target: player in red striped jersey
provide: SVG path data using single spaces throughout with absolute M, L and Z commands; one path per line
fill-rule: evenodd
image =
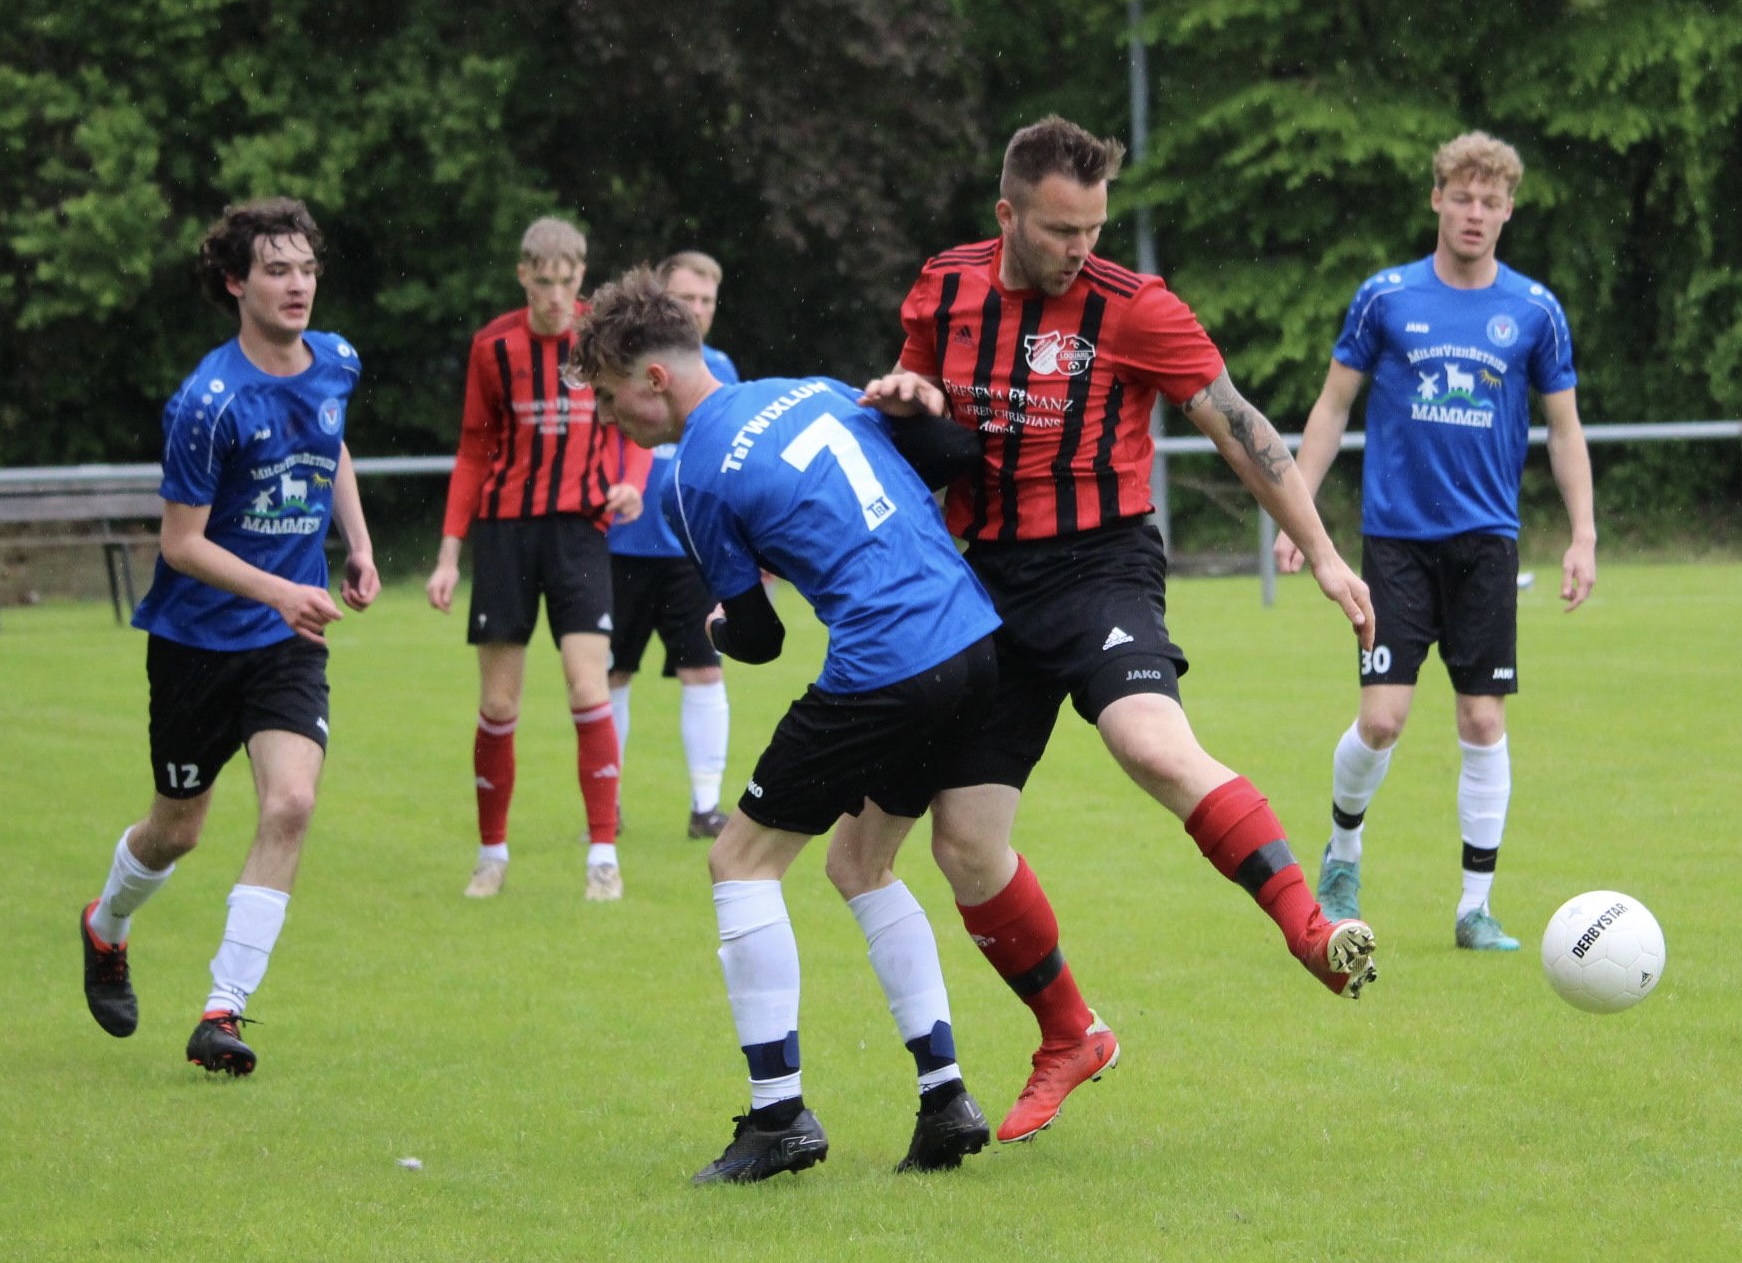
M 1249 490 L 1301 546 L 1325 595 L 1339 605 L 1369 648 L 1374 625 L 1367 588 L 1339 555 L 1284 444 L 1264 415 L 1241 396 L 1193 312 L 1158 279 L 1093 255 L 1124 148 L 1055 116 L 1018 131 L 1007 147 L 998 206 L 999 238 L 947 251 L 928 262 L 902 308 L 907 337 L 897 371 L 868 385 L 865 399 L 886 411 L 917 411 L 921 382 L 942 386 L 956 422 L 978 433 L 984 446 L 979 468 L 950 484 L 946 518 L 1000 611 L 1000 698 L 965 741 L 944 792 L 934 800 L 934 852 L 954 891 L 966 927 L 997 970 L 1034 1011 L 1043 1035 L 1029 1083 L 998 1131 L 1001 1141 L 1028 1139 L 1052 1122 L 1070 1090 L 1114 1064 L 1118 1042 L 1084 1002 L 1059 949 L 1057 924 L 1043 890 L 1009 841 L 1021 789 L 1041 755 L 1066 696 L 1133 780 L 1177 817 L 1218 872 L 1243 886 L 1278 924 L 1291 951 L 1334 992 L 1354 996 L 1373 976 L 1371 930 L 1361 921 L 1326 922 L 1263 795 L 1198 745 L 1180 702 L 1178 679 L 1188 664 L 1164 626 L 1166 563 L 1159 534 L 1150 523 L 1151 405 L 1163 395 L 1209 437 Z
M 577 739 L 577 770 L 587 818 L 589 900 L 620 899 L 622 885 L 615 844 L 618 815 L 619 753 L 607 684 L 612 592 L 605 532 L 614 517 L 629 521 L 639 515 L 650 455 L 595 422 L 592 390 L 562 382 L 576 318 L 586 307 L 577 299 L 585 271 L 586 243 L 581 231 L 560 218 L 535 220 L 523 236 L 517 274 L 528 306 L 500 316 L 475 335 L 471 348 L 458 458 L 451 478 L 438 560 L 425 588 L 432 607 L 448 613 L 457 584 L 462 540 L 474 539 L 473 586 L 467 638 L 478 650 L 482 694 L 473 750 L 481 850 L 466 895 L 485 898 L 501 891 L 508 860 L 507 821 L 516 773 L 514 734 L 520 708 L 525 662 L 542 595 L 549 630 L 560 652 Z

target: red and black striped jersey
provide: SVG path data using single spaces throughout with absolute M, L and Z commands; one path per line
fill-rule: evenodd
M 1157 393 L 1178 405 L 1191 398 L 1223 372 L 1223 358 L 1192 312 L 1161 280 L 1091 255 L 1071 288 L 1058 297 L 1005 287 L 999 280 L 1002 238 L 948 250 L 928 261 L 901 308 L 906 337 L 899 366 L 942 382 L 954 419 L 983 433 L 985 457 L 977 474 L 959 479 L 947 490 L 946 515 L 951 532 L 966 540 L 1027 540 L 1066 535 L 1151 511 L 1149 481 L 1153 450 L 1148 422 Z
M 571 512 L 592 518 L 601 531 L 609 525 L 604 506 L 609 486 L 626 480 L 643 486 L 651 453 L 619 442 L 612 428 L 597 424 L 591 387 L 567 388 L 560 379 L 572 342 L 572 335 L 541 336 L 532 331 L 527 308 L 499 316 L 475 335 L 471 346 L 458 456 L 450 482 L 443 535 L 464 538 L 472 521 L 527 518 Z M 587 309 L 577 304 L 577 316 Z

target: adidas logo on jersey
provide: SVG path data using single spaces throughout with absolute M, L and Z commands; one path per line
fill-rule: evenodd
M 966 325 L 958 325 L 952 336 L 954 342 L 960 345 L 972 345 L 974 340 L 970 328 Z
M 1121 645 L 1131 643 L 1135 638 L 1115 625 L 1110 631 L 1102 646 L 1104 652 Z

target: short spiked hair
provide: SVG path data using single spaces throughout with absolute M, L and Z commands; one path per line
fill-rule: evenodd
M 1125 146 L 1114 138 L 1098 138 L 1080 126 L 1057 115 L 1050 115 L 1017 131 L 1007 145 L 1000 183 L 1000 196 L 1014 205 L 1021 205 L 1025 194 L 1051 175 L 1062 175 L 1085 187 L 1116 178 L 1124 161 Z

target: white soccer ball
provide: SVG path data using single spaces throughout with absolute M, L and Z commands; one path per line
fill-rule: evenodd
M 1631 1007 L 1646 997 L 1657 984 L 1665 966 L 1666 950 L 1662 929 L 1649 910 L 1633 897 L 1613 891 L 1592 891 L 1568 900 L 1551 916 L 1542 938 L 1542 962 L 1549 984 L 1568 1003 L 1588 1012 L 1615 1013 Z

